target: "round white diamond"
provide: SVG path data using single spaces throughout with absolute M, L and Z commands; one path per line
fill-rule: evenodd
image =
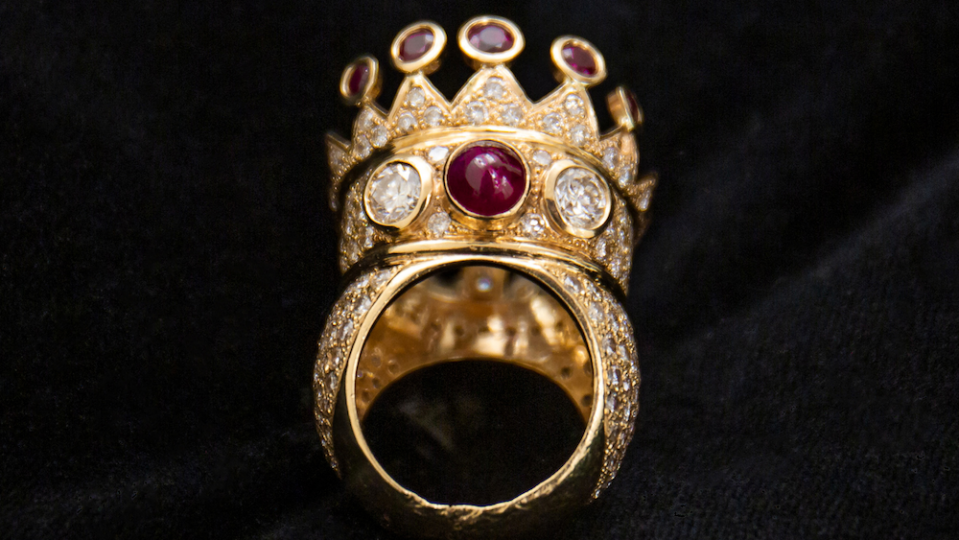
M 445 161 L 449 154 L 449 149 L 444 146 L 437 146 L 430 149 L 427 156 L 430 162 L 436 164 L 441 163 Z
M 415 117 L 411 114 L 407 113 L 400 114 L 397 125 L 399 129 L 404 133 L 412 131 L 416 126 L 416 121 Z
M 384 126 L 376 126 L 373 130 L 371 136 L 371 141 L 374 147 L 381 148 L 387 144 L 389 140 L 389 134 L 387 130 Z
M 503 80 L 497 77 L 488 79 L 484 86 L 484 96 L 488 99 L 494 101 L 499 101 L 504 97 L 506 92 Z
M 611 146 L 606 148 L 603 153 L 603 163 L 606 168 L 611 171 L 615 168 L 619 160 L 619 152 L 616 148 Z
M 369 131 L 373 127 L 373 123 L 375 115 L 370 109 L 364 109 L 358 117 L 357 124 L 357 128 L 362 131 Z
M 551 113 L 543 117 L 542 124 L 546 132 L 556 135 L 562 133 L 562 120 L 557 113 Z
M 432 235 L 439 237 L 445 235 L 447 232 L 451 223 L 451 219 L 447 213 L 441 211 L 431 215 L 427 223 L 427 227 Z
M 640 199 L 638 206 L 640 210 L 644 211 L 648 210 L 650 202 L 651 196 L 651 190 L 647 189 L 643 194 Z
M 600 325 L 605 319 L 605 313 L 603 309 L 601 304 L 597 302 L 593 302 L 589 309 L 589 316 L 591 321 L 596 325 Z
M 427 126 L 432 127 L 436 127 L 442 124 L 444 118 L 442 110 L 438 107 L 434 105 L 427 108 L 424 114 L 424 121 Z
M 627 167 L 616 177 L 617 183 L 621 188 L 626 188 L 632 181 L 633 175 L 631 169 Z
M 357 138 L 355 142 L 354 149 L 357 155 L 361 159 L 365 159 L 371 155 L 372 149 L 370 145 L 369 141 L 366 136 L 361 135 Z
M 543 150 L 537 150 L 533 155 L 533 160 L 538 164 L 545 167 L 551 164 L 552 159 L 551 155 L 547 152 Z
M 588 135 L 588 130 L 584 125 L 578 124 L 571 129 L 570 135 L 572 142 L 577 146 L 582 146 L 586 142 Z
M 371 302 L 370 298 L 364 296 L 359 299 L 356 304 L 354 313 L 358 316 L 361 316 L 367 312 L 371 306 Z
M 564 106 L 566 110 L 570 115 L 575 116 L 581 116 L 584 112 L 584 105 L 582 100 L 579 96 L 572 94 L 565 99 Z
M 518 105 L 510 104 L 504 107 L 502 114 L 502 119 L 505 124 L 511 126 L 517 126 L 522 121 L 523 115 L 522 109 Z
M 610 203 L 610 196 L 608 188 L 596 174 L 586 169 L 578 167 L 570 167 L 560 174 L 555 187 L 555 199 L 562 219 L 569 225 L 582 229 L 593 230 L 602 225 L 606 211 Z
M 596 255 L 599 258 L 604 258 L 607 254 L 607 241 L 605 235 L 597 240 L 595 247 Z
M 403 162 L 397 162 L 387 166 L 373 178 L 368 192 L 370 217 L 379 223 L 389 225 L 398 223 L 410 216 L 419 202 L 421 187 L 420 177 L 415 168 Z
M 544 232 L 544 225 L 541 217 L 536 214 L 527 214 L 520 220 L 520 226 L 523 233 L 531 237 L 538 237 Z
M 406 104 L 410 107 L 414 108 L 418 108 L 422 106 L 425 102 L 425 94 L 422 89 L 415 87 L 408 92 L 406 100 Z
M 480 102 L 472 102 L 468 104 L 466 111 L 467 116 L 470 122 L 475 125 L 481 124 L 486 121 L 488 114 L 487 106 Z
M 375 230 L 371 226 L 367 225 L 364 231 L 363 244 L 363 249 L 368 249 L 372 248 L 374 244 L 375 234 Z

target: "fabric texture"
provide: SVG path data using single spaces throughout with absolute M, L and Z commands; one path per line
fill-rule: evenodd
M 621 82 L 634 89 L 646 113 L 641 169 L 660 172 L 651 227 L 637 250 L 627 308 L 636 326 L 643 380 L 638 430 L 618 479 L 606 495 L 553 533 L 556 539 L 749 538 L 954 538 L 959 528 L 959 10 L 952 1 L 758 2 L 438 2 L 259 2 L 2 2 L 0 11 L 0 538 L 255 538 L 390 539 L 347 493 L 324 461 L 312 421 L 311 372 L 317 337 L 339 281 L 323 144 L 325 130 L 347 131 L 354 113 L 337 100 L 338 75 L 351 58 L 368 51 L 380 58 L 387 76 L 381 103 L 389 104 L 401 78 L 388 67 L 388 46 L 399 28 L 422 18 L 434 19 L 451 35 L 471 16 L 492 12 L 520 25 L 528 45 L 513 67 L 532 98 L 553 89 L 547 54 L 552 39 L 567 32 L 591 40 L 606 56 L 610 78 L 592 94 L 602 115 L 604 94 Z M 452 43 L 443 68 L 432 79 L 450 97 L 470 74 Z

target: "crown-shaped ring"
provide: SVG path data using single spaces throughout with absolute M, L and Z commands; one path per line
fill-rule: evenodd
M 349 141 L 330 133 L 327 144 L 331 174 L 330 204 L 340 219 L 340 268 L 345 272 L 372 255 L 428 240 L 436 250 L 441 243 L 486 242 L 533 244 L 547 252 L 574 258 L 605 275 L 624 292 L 627 288 L 633 247 L 645 227 L 655 175 L 636 177 L 639 154 L 634 134 L 644 117 L 632 92 L 620 85 L 605 98 L 615 126 L 601 133 L 588 89 L 606 79 L 605 60 L 595 46 L 580 37 L 564 36 L 555 39 L 549 52 L 559 87 L 537 102 L 531 102 L 507 65 L 524 49 L 525 41 L 518 27 L 506 19 L 484 15 L 466 22 L 456 35 L 457 44 L 475 73 L 451 101 L 444 97 L 426 76 L 438 69 L 448 38 L 442 27 L 423 20 L 403 28 L 392 43 L 391 62 L 405 77 L 390 109 L 381 108 L 376 101 L 382 86 L 379 62 L 371 56 L 362 56 L 345 68 L 339 90 L 345 101 L 360 108 Z

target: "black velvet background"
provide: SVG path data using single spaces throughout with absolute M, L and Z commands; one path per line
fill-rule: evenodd
M 549 92 L 548 45 L 560 33 L 581 34 L 605 52 L 611 75 L 596 96 L 620 82 L 633 86 L 647 114 L 642 168 L 661 172 L 652 225 L 637 254 L 628 306 L 637 328 L 644 377 L 639 429 L 618 480 L 604 498 L 554 534 L 557 539 L 736 538 L 954 538 L 959 527 L 959 287 L 959 8 L 951 1 L 684 2 L 676 0 L 512 3 L 239 1 L 231 3 L 23 1 L 0 6 L 0 538 L 389 538 L 350 500 L 322 458 L 311 418 L 310 376 L 316 338 L 338 282 L 322 143 L 326 129 L 346 130 L 353 113 L 335 99 L 339 71 L 353 56 L 368 51 L 384 59 L 395 31 L 418 18 L 434 18 L 452 33 L 467 17 L 486 12 L 509 16 L 523 28 L 528 46 L 515 68 L 533 98 Z M 469 74 L 453 51 L 436 80 L 450 96 Z M 391 73 L 383 101 L 389 102 L 399 78 Z

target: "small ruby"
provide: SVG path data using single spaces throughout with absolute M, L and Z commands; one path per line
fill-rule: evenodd
M 624 93 L 626 97 L 628 107 L 631 118 L 635 123 L 641 121 L 641 110 L 634 94 L 629 90 L 624 89 Z
M 573 43 L 567 43 L 562 50 L 562 55 L 564 60 L 572 69 L 581 74 L 587 76 L 594 76 L 597 72 L 596 59 L 592 53 L 586 49 Z
M 481 216 L 490 217 L 506 213 L 516 206 L 522 199 L 527 189 L 527 180 L 525 170 L 518 156 L 504 147 L 480 144 L 469 148 L 457 155 L 450 164 L 446 178 L 449 194 L 463 209 Z
M 471 46 L 480 51 L 486 53 L 499 53 L 509 50 L 514 45 L 514 38 L 511 32 L 499 25 L 493 23 L 477 24 L 468 30 L 468 39 Z
M 370 70 L 369 66 L 364 62 L 358 62 L 353 68 L 349 77 L 348 84 L 348 89 L 351 96 L 357 96 L 366 86 L 369 78 Z
M 400 46 L 399 57 L 403 62 L 411 62 L 420 58 L 428 52 L 432 46 L 434 41 L 434 35 L 432 30 L 428 28 L 424 28 L 413 32 L 404 38 Z

